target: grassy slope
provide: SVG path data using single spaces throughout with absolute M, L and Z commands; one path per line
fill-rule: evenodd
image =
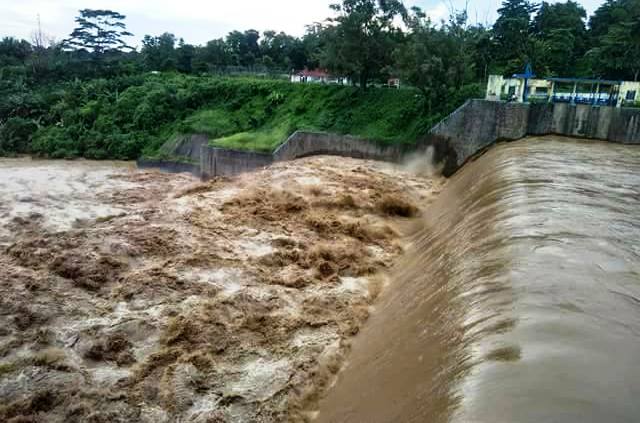
M 48 91 L 46 118 L 31 142 L 31 152 L 54 157 L 122 158 L 129 159 L 141 156 L 158 157 L 163 155 L 160 148 L 166 141 L 182 135 L 196 133 L 208 134 L 214 145 L 259 151 L 271 151 L 296 130 L 314 130 L 349 134 L 386 143 L 413 143 L 435 123 L 470 97 L 478 94 L 478 86 L 450 94 L 447 104 L 440 104 L 429 116 L 425 111 L 423 98 L 413 89 L 398 90 L 373 88 L 365 92 L 353 87 L 294 84 L 284 81 L 163 74 L 142 76 L 121 80 L 101 80 L 67 83 Z
M 328 131 L 354 135 L 383 142 L 395 142 L 410 143 L 415 141 L 419 135 L 425 132 L 439 116 L 424 116 L 421 97 L 411 90 L 372 89 L 366 93 L 351 87 L 291 84 L 287 82 L 235 80 L 220 81 L 235 94 L 230 101 L 213 102 L 184 120 L 181 130 L 207 134 L 213 139 L 212 144 L 225 147 L 261 151 L 272 151 L 292 133 L 298 129 Z

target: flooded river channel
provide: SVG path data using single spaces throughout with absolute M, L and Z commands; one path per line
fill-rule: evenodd
M 320 408 L 320 421 L 420 422 L 634 422 L 640 417 L 640 200 L 640 147 L 545 137 L 499 145 L 458 172 L 425 215 L 424 226 L 415 234 L 413 245 L 392 274 L 393 280 L 363 331 L 358 335 L 344 371 Z
M 636 147 L 543 136 L 497 145 L 447 180 L 422 176 L 382 163 L 334 157 L 316 157 L 281 163 L 232 179 L 201 182 L 190 176 L 138 171 L 126 163 L 0 160 L 0 420 L 39 418 L 43 421 L 242 422 L 316 421 L 321 422 L 635 422 L 640 414 L 640 149 Z

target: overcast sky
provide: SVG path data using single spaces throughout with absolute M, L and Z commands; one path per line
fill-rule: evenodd
M 27 39 L 37 25 L 37 17 L 39 13 L 44 31 L 58 40 L 65 38 L 74 28 L 74 19 L 79 9 L 85 8 L 114 10 L 127 16 L 126 23 L 129 31 L 136 35 L 129 43 L 137 46 L 145 34 L 158 35 L 164 32 L 171 32 L 190 43 L 202 44 L 211 39 L 222 37 L 232 30 L 255 29 L 261 31 L 271 29 L 299 36 L 303 34 L 307 24 L 324 20 L 331 12 L 328 6 L 337 0 L 0 0 L 0 37 L 9 35 Z M 417 5 L 423 8 L 435 22 L 447 17 L 451 8 L 462 9 L 466 0 L 404 0 L 407 6 Z M 468 0 L 469 17 L 472 23 L 493 23 L 501 0 Z M 591 13 L 601 4 L 601 0 L 578 1 Z

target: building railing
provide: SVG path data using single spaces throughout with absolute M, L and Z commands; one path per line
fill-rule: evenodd
M 551 99 L 552 102 L 557 103 L 562 103 L 583 104 L 605 106 L 609 106 L 617 104 L 617 99 L 615 96 L 611 96 L 607 94 L 606 96 L 602 94 L 598 96 L 587 93 L 569 94 L 562 93 L 558 94 L 554 94 Z

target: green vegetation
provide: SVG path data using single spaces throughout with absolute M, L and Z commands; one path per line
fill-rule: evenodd
M 270 152 L 276 149 L 278 145 L 290 135 L 284 126 L 280 127 L 259 130 L 251 132 L 242 132 L 232 135 L 214 140 L 211 144 L 215 146 L 233 149 L 248 150 L 262 152 Z
M 0 155 L 33 154 L 56 158 L 75 157 L 133 159 L 143 154 L 163 158 L 162 143 L 192 133 L 207 134 L 214 145 L 269 152 L 294 131 L 300 129 L 346 133 L 390 143 L 410 143 L 423 136 L 430 127 L 469 97 L 481 96 L 486 77 L 492 73 L 512 74 L 530 63 L 539 76 L 579 76 L 637 80 L 640 75 L 640 2 L 636 0 L 608 0 L 589 19 L 578 2 L 536 4 L 528 0 L 504 0 L 494 26 L 468 25 L 466 10 L 453 13 L 447 21 L 432 23 L 419 8 L 408 9 L 398 0 L 344 0 L 332 7 L 333 17 L 310 26 L 301 39 L 273 31 L 234 31 L 203 46 L 192 46 L 170 33 L 144 36 L 140 52 L 127 46 L 126 17 L 114 11 L 83 9 L 76 19 L 77 27 L 66 41 L 55 43 L 38 27 L 31 42 L 8 37 L 0 40 Z M 284 82 L 289 73 L 306 68 L 323 68 L 352 82 L 350 86 L 325 86 Z M 378 88 L 394 77 L 401 78 L 403 89 Z M 248 74 L 253 77 L 215 77 L 211 74 Z
M 450 102 L 441 104 L 436 113 L 429 114 L 425 113 L 424 97 L 414 90 L 394 90 L 383 88 L 372 88 L 366 91 L 351 87 L 292 84 L 278 81 L 251 81 L 225 80 L 218 83 L 226 89 L 238 92 L 233 96 L 235 105 L 224 101 L 209 105 L 206 111 L 196 113 L 185 120 L 187 132 L 199 132 L 208 134 L 213 140 L 212 144 L 225 147 L 261 151 L 271 151 L 296 130 L 313 130 L 349 134 L 388 143 L 413 143 L 442 117 L 470 96 L 481 95 L 481 86 L 468 86 L 466 91 L 450 93 Z M 203 115 L 210 119 L 204 124 Z
M 75 20 L 78 25 L 67 40 L 63 41 L 63 44 L 71 48 L 85 48 L 99 55 L 110 50 L 134 50 L 129 46 L 123 41 L 123 37 L 133 35 L 127 31 L 124 22 L 125 16 L 109 10 L 100 10 L 84 9 L 79 11 L 80 15 Z
M 297 129 L 346 133 L 386 142 L 413 142 L 443 116 L 465 100 L 467 96 L 482 94 L 480 85 L 468 86 L 466 91 L 452 92 L 449 103 L 442 104 L 436 113 L 424 114 L 424 97 L 414 90 L 393 90 L 385 88 L 372 88 L 366 91 L 354 87 L 293 84 L 285 81 L 186 75 L 171 73 L 165 74 L 65 82 L 53 87 L 45 87 L 32 93 L 40 102 L 45 111 L 37 120 L 18 117 L 8 119 L 1 129 L 0 149 L 5 152 L 28 153 L 56 158 L 83 157 L 95 159 L 133 159 L 142 155 L 160 157 L 159 147 L 166 141 L 182 134 L 199 133 L 208 135 L 215 145 L 261 151 L 271 151 Z

